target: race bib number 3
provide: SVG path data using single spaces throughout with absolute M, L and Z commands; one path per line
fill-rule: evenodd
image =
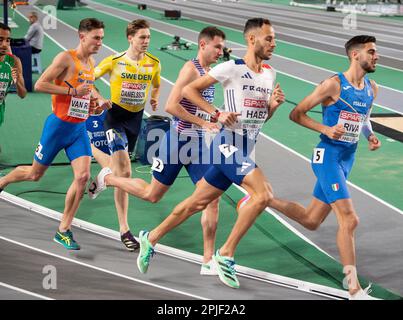
M 68 116 L 80 119 L 87 119 L 89 115 L 89 112 L 90 100 L 89 96 L 85 96 L 77 97 L 73 96 L 71 99 L 69 108 L 68 112 Z

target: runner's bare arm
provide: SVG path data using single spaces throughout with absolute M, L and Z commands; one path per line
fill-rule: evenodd
M 340 85 L 338 81 L 334 78 L 329 78 L 324 81 L 317 86 L 312 93 L 305 97 L 291 112 L 289 116 L 291 120 L 301 125 L 318 132 L 326 135 L 332 139 L 338 139 L 344 134 L 345 130 L 342 125 L 336 125 L 332 127 L 327 126 L 318 122 L 307 115 L 307 112 L 312 109 L 317 105 L 326 103 L 334 97 L 339 95 L 340 89 Z
M 72 95 L 81 96 L 87 94 L 91 91 L 89 84 L 83 84 L 74 88 L 63 86 L 56 85 L 54 81 L 68 71 L 69 66 L 74 65 L 71 56 L 66 52 L 62 52 L 57 55 L 54 59 L 52 63 L 45 71 L 40 77 L 35 84 L 35 91 L 52 94 L 67 95 Z
M 381 147 L 381 143 L 379 139 L 377 138 L 372 129 L 372 126 L 370 120 L 370 114 L 372 111 L 372 107 L 371 105 L 371 109 L 363 125 L 362 131 L 365 137 L 367 138 L 368 142 L 368 146 L 370 151 L 374 151 L 380 148 Z M 374 99 L 375 99 L 378 93 L 378 87 L 375 81 L 371 79 L 371 84 L 373 91 L 374 95 Z
M 161 70 L 161 66 L 159 63 L 158 68 L 154 76 L 153 75 L 152 87 L 150 95 L 150 104 L 152 108 L 153 111 L 156 111 L 158 107 L 159 102 L 160 90 L 160 85 L 161 81 L 160 76 Z
M 182 95 L 203 110 L 210 114 L 214 114 L 217 110 L 216 108 L 205 100 L 203 98 L 200 93 L 203 90 L 218 82 L 218 80 L 207 74 L 192 82 L 184 87 L 182 91 Z M 241 114 L 240 113 L 230 112 L 220 112 L 217 120 L 221 123 L 228 126 L 233 124 L 238 121 L 237 117 Z
M 268 113 L 267 117 L 265 121 L 267 122 L 273 115 L 274 113 L 281 104 L 285 101 L 285 97 L 284 93 L 281 88 L 279 83 L 277 83 L 270 98 L 269 103 L 268 109 Z
M 14 56 L 15 61 L 15 65 L 12 69 L 12 76 L 16 86 L 18 97 L 23 98 L 26 96 L 27 92 L 26 87 L 25 89 L 25 84 L 23 76 L 23 72 L 21 60 L 18 57 Z
M 197 79 L 198 77 L 198 73 L 194 66 L 192 62 L 187 62 L 180 71 L 174 86 L 172 89 L 165 106 L 165 111 L 185 121 L 187 121 L 197 125 L 201 127 L 208 122 L 190 113 L 183 107 L 178 103 L 183 99 L 182 93 L 182 89 L 189 83 Z
M 182 95 L 203 110 L 210 114 L 216 111 L 216 108 L 205 100 L 202 96 L 200 92 L 219 81 L 207 74 L 193 81 L 187 85 L 182 89 Z

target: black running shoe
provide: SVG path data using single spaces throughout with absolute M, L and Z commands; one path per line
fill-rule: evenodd
M 134 237 L 130 230 L 125 233 L 121 235 L 121 240 L 123 244 L 124 244 L 128 251 L 134 252 L 136 250 L 140 247 L 139 243 Z

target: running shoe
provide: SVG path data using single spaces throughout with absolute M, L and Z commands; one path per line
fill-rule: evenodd
M 66 249 L 71 250 L 80 250 L 80 245 L 75 241 L 73 237 L 73 233 L 69 230 L 65 231 L 67 232 L 63 232 L 57 231 L 55 235 L 53 240 L 58 243 L 64 246 Z
M 139 234 L 140 250 L 139 254 L 137 258 L 137 264 L 138 268 L 141 273 L 146 273 L 148 269 L 151 257 L 155 256 L 155 251 L 148 239 L 149 232 L 145 231 L 146 230 L 141 230 Z
M 216 269 L 216 267 L 212 259 L 209 262 L 205 263 L 202 264 L 200 272 L 200 275 L 218 275 L 218 273 Z
M 370 282 L 369 286 L 364 289 L 361 289 L 358 291 L 353 295 L 350 294 L 349 300 L 378 300 L 378 299 L 369 295 L 372 292 L 371 287 L 372 284 Z
M 125 246 L 127 250 L 133 252 L 139 248 L 140 247 L 139 243 L 132 234 L 129 229 L 127 232 L 121 235 L 121 240 L 122 242 Z
M 107 188 L 107 187 L 104 180 L 106 175 L 112 174 L 112 170 L 108 167 L 104 167 L 99 173 L 95 179 L 96 180 L 91 179 L 90 182 L 88 186 L 88 195 L 90 199 L 94 199 L 103 191 Z
M 219 254 L 219 250 L 217 250 L 215 255 L 213 255 L 213 261 L 215 262 L 218 275 L 221 281 L 226 285 L 230 287 L 235 289 L 239 288 L 239 282 L 236 276 L 235 271 L 235 263 L 234 259 L 230 257 L 222 256 Z

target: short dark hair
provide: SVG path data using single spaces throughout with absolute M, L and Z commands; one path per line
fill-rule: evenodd
M 132 35 L 132 36 L 136 34 L 138 30 L 143 29 L 149 29 L 150 27 L 150 26 L 149 22 L 143 19 L 136 19 L 138 20 L 133 20 L 133 21 L 129 23 L 126 29 L 126 36 Z
M 260 28 L 264 25 L 262 24 L 270 25 L 270 26 L 272 25 L 270 21 L 270 20 L 263 18 L 252 18 L 248 20 L 247 21 L 245 25 L 243 34 L 246 35 L 251 29 Z
M 350 54 L 352 50 L 362 46 L 363 45 L 367 43 L 372 43 L 370 42 L 376 43 L 376 39 L 374 36 L 364 35 L 357 35 L 359 36 L 355 36 L 349 40 L 345 43 L 345 48 L 347 56 L 350 57 Z
M 101 21 L 95 18 L 86 18 L 82 20 L 81 19 L 78 30 L 80 32 L 89 32 L 95 29 L 104 29 L 104 23 Z
M 9 27 L 3 23 L 0 22 L 0 29 L 5 30 L 7 30 L 11 32 L 11 31 L 10 27 Z
M 216 27 L 212 26 L 208 26 L 208 27 L 203 28 L 200 32 L 198 36 L 198 42 L 202 39 L 207 39 L 212 40 L 216 36 L 221 37 L 224 41 L 226 38 L 226 36 L 224 32 Z

